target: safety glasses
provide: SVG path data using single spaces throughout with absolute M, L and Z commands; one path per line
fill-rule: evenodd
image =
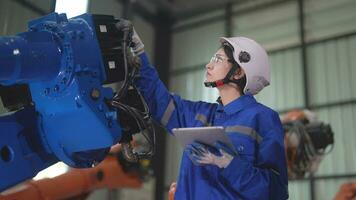
M 215 63 L 222 63 L 226 60 L 227 61 L 229 61 L 229 59 L 219 54 L 214 54 L 210 60 L 210 62 Z

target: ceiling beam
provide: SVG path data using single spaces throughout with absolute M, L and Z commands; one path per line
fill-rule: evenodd
M 41 8 L 32 3 L 29 2 L 25 0 L 12 0 L 15 2 L 21 5 L 38 14 L 39 15 L 46 15 L 50 13 L 52 11 L 48 10 L 48 11 Z
M 131 15 L 129 12 L 133 12 L 137 13 L 140 17 L 153 25 L 154 24 L 156 24 L 156 14 L 151 12 L 144 6 L 138 1 L 132 2 L 134 1 L 128 0 L 117 0 L 117 2 L 123 5 L 123 9 L 129 9 L 126 11 L 124 11 L 125 15 L 127 15 L 122 17 L 127 17 Z

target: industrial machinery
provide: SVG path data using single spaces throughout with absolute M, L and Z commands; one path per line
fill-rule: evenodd
M 136 161 L 141 158 L 146 158 L 154 153 L 154 130 L 145 101 L 133 83 L 140 66 L 139 59 L 130 50 L 132 32 L 132 26 L 125 21 L 110 16 L 85 14 L 69 19 L 63 14 L 53 13 L 28 23 L 28 31 L 14 36 L 0 37 L 0 96 L 4 107 L 9 111 L 4 115 L 0 116 L 0 192 L 18 183 L 34 176 L 40 171 L 57 162 L 62 161 L 73 168 L 88 168 L 98 165 L 107 155 L 111 146 L 117 143 L 122 143 L 124 154 L 129 161 Z M 141 151 L 133 148 L 130 142 L 135 133 L 142 133 L 149 147 Z M 114 89 L 109 85 L 117 85 Z
M 285 140 L 286 152 L 288 164 L 288 174 L 289 178 L 301 178 L 316 171 L 324 155 L 332 150 L 334 143 L 333 132 L 330 125 L 317 120 L 315 114 L 308 110 L 294 110 L 285 114 L 282 118 L 284 128 L 286 132 Z M 342 184 L 333 199 L 336 200 L 356 200 L 356 182 L 347 182 Z
M 57 200 L 61 199 L 80 200 L 86 199 L 93 191 L 104 188 L 109 189 L 136 188 L 140 188 L 144 182 L 150 178 L 152 174 L 151 162 L 147 159 L 142 159 L 138 162 L 129 162 L 123 158 L 120 145 L 115 145 L 110 151 L 109 155 L 98 165 L 92 168 L 80 169 L 71 169 L 64 174 L 51 178 L 47 178 L 35 181 L 33 180 L 22 183 L 3 192 L 0 195 L 0 200 L 20 200 L 24 199 L 31 200 L 43 200 L 48 199 Z
M 297 178 L 302 178 L 306 175 L 316 171 L 324 155 L 332 150 L 334 142 L 334 134 L 330 125 L 317 120 L 315 114 L 308 110 L 293 110 L 286 113 L 282 118 L 282 122 L 285 133 L 285 144 L 288 168 L 288 176 L 290 179 Z
M 356 182 L 349 182 L 342 184 L 339 189 L 339 190 L 336 195 L 335 194 L 334 200 L 355 200 L 356 198 Z

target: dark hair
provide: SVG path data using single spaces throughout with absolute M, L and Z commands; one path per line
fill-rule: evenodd
M 241 67 L 235 60 L 233 56 L 233 52 L 234 50 L 232 46 L 229 43 L 225 42 L 223 44 L 222 42 L 220 49 L 221 47 L 224 51 L 227 57 L 229 62 L 232 63 L 233 67 L 235 67 L 236 71 L 235 72 Z M 246 75 L 243 76 L 243 77 L 237 80 L 236 80 L 232 78 L 231 81 L 236 84 L 237 84 L 239 88 L 241 93 L 244 94 L 243 90 L 246 84 Z

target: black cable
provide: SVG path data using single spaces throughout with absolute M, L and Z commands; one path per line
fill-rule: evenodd
M 318 157 L 322 156 L 330 152 L 334 146 L 333 137 L 333 133 L 330 126 L 319 122 L 315 123 L 308 123 L 300 121 L 295 121 L 291 122 L 285 123 L 283 125 L 286 132 L 288 132 L 287 139 L 290 140 L 293 136 L 298 140 L 298 144 L 295 148 L 295 154 L 289 155 L 291 160 L 292 164 L 291 168 L 294 174 L 298 177 L 303 177 L 306 172 L 309 172 L 314 162 L 318 160 Z M 326 148 L 330 145 L 332 146 L 326 152 Z
M 139 110 L 135 108 L 119 102 L 114 100 L 113 99 L 112 104 L 113 106 L 125 112 L 131 116 L 132 116 L 138 126 L 141 133 L 145 139 L 149 144 L 149 151 L 144 153 L 137 153 L 137 155 L 141 158 L 146 158 L 153 155 L 155 151 L 155 130 L 151 121 L 147 104 L 143 100 L 144 107 L 145 109 L 143 113 Z M 152 135 L 152 139 L 151 140 L 150 136 L 146 135 L 145 130 L 150 133 L 151 131 Z M 142 98 L 141 94 L 140 97 Z
M 140 159 L 150 157 L 154 154 L 155 150 L 155 142 L 156 138 L 155 134 L 155 129 L 151 120 L 148 106 L 144 99 L 142 95 L 136 87 L 133 82 L 136 76 L 139 66 L 131 63 L 130 71 L 128 64 L 127 48 L 131 44 L 127 45 L 132 41 L 128 41 L 129 36 L 131 36 L 133 32 L 132 24 L 129 22 L 124 20 L 116 24 L 118 29 L 124 32 L 123 40 L 121 45 L 122 49 L 125 73 L 123 82 L 120 88 L 111 101 L 111 105 L 116 108 L 126 113 L 131 116 L 134 120 L 139 130 L 139 133 L 141 133 L 150 146 L 147 152 L 133 152 L 133 150 L 130 146 L 130 143 L 125 143 L 129 145 L 124 147 L 131 151 L 126 153 L 131 154 Z M 143 112 L 122 102 L 122 99 L 127 92 L 129 87 L 133 87 L 133 89 L 139 94 L 140 101 L 143 106 Z M 146 132 L 151 133 L 151 135 L 147 135 Z
M 125 35 L 122 44 L 122 48 L 124 64 L 124 80 L 121 86 L 121 87 L 116 94 L 113 99 L 120 99 L 126 91 L 128 83 L 128 77 L 129 73 L 128 72 L 127 57 L 126 53 L 127 49 Z

